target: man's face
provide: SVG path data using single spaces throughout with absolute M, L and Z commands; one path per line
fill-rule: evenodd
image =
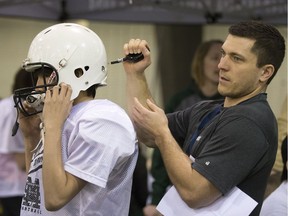
M 262 73 L 262 69 L 256 66 L 257 60 L 257 56 L 251 52 L 251 48 L 254 46 L 255 40 L 234 36 L 229 34 L 225 42 L 222 47 L 222 57 L 218 66 L 220 70 L 219 75 L 219 82 L 218 89 L 219 93 L 226 97 L 234 99 L 240 99 L 251 94 L 260 87 L 259 84 L 260 84 L 259 79 Z

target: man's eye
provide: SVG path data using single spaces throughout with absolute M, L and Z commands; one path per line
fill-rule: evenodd
M 240 61 L 241 59 L 241 58 L 237 56 L 234 56 L 232 57 L 234 61 Z

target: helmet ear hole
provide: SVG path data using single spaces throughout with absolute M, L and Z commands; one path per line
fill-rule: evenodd
M 85 66 L 84 68 L 86 72 L 87 71 L 89 70 L 89 66 Z
M 75 70 L 74 73 L 77 78 L 80 78 L 84 73 L 82 69 L 83 68 L 79 68 Z

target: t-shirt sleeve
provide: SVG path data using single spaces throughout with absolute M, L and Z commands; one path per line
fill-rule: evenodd
M 168 114 L 167 115 L 169 126 L 170 131 L 174 138 L 181 147 L 183 148 L 183 145 L 186 138 L 189 127 L 190 121 L 193 121 L 191 120 L 191 116 L 194 112 L 193 111 L 193 107 L 195 106 L 193 106 L 183 110 Z M 199 117 L 198 116 L 197 114 L 195 118 Z
M 232 188 L 240 183 L 242 179 L 246 178 L 252 168 L 256 166 L 257 163 L 268 149 L 268 145 L 264 135 L 260 128 L 256 124 L 256 123 L 242 116 L 227 119 L 219 123 L 215 131 L 202 150 L 199 157 L 195 156 L 195 161 L 191 166 L 206 178 L 220 190 L 224 194 Z
M 69 140 L 68 158 L 65 164 L 65 170 L 70 173 L 86 181 L 101 187 L 105 187 L 109 176 L 111 172 L 111 170 L 115 168 L 115 164 L 125 157 L 130 157 L 135 150 L 135 136 L 133 136 L 133 129 L 126 126 L 115 118 L 114 120 L 102 118 L 98 118 L 97 120 L 90 119 L 83 120 L 75 126 Z

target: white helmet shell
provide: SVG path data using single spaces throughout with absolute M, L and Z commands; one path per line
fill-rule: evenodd
M 106 51 L 103 43 L 97 34 L 88 28 L 78 24 L 72 23 L 60 23 L 47 28 L 40 32 L 33 40 L 30 46 L 27 59 L 25 60 L 24 67 L 27 71 L 32 71 L 35 69 L 40 67 L 41 63 L 45 63 L 53 66 L 58 74 L 58 85 L 62 82 L 71 85 L 73 91 L 72 93 L 71 100 L 76 98 L 81 90 L 86 90 L 94 84 L 106 85 L 107 71 L 107 60 Z M 79 76 L 79 70 L 81 71 Z

